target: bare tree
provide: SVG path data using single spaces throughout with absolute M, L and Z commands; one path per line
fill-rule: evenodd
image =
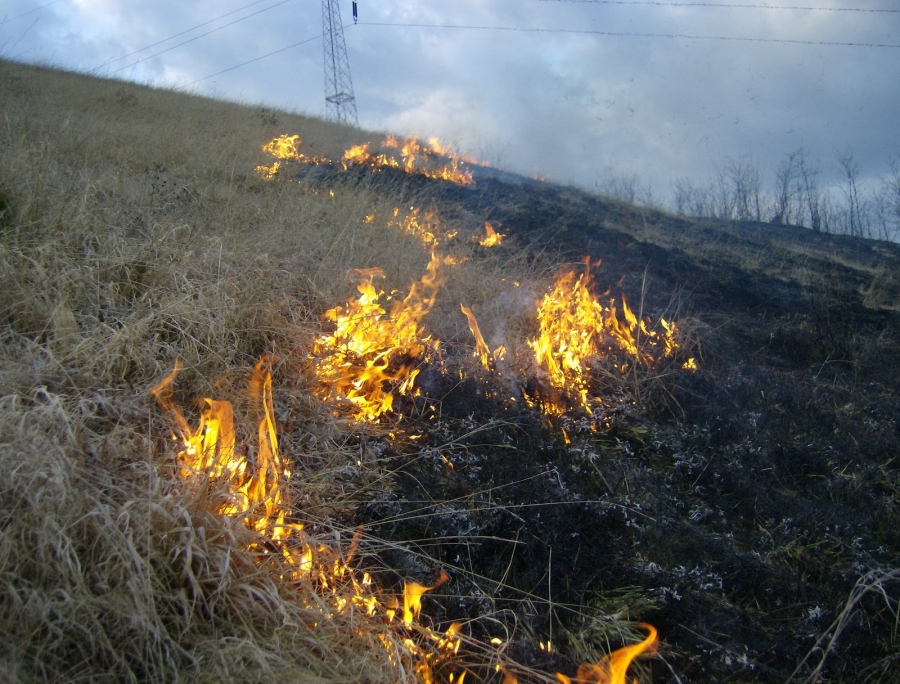
M 805 206 L 805 212 L 801 211 L 799 222 L 801 226 L 806 226 L 804 212 L 809 219 L 808 226 L 816 232 L 828 231 L 823 215 L 823 200 L 818 185 L 818 168 L 810 163 L 804 149 L 800 148 L 797 152 L 797 163 L 802 201 Z
M 889 174 L 881 178 L 881 186 L 875 197 L 877 218 L 881 227 L 881 236 L 886 240 L 895 240 L 900 239 L 900 154 L 889 162 Z
M 715 179 L 710 184 L 710 210 L 711 216 L 720 219 L 734 219 L 734 214 L 735 201 L 733 191 L 727 171 L 717 166 Z
M 761 221 L 764 201 L 761 193 L 759 171 L 751 157 L 740 160 L 727 159 L 724 168 L 717 168 L 717 173 L 710 189 L 712 200 L 712 213 L 716 218 L 749 221 Z
M 800 224 L 799 200 L 801 191 L 800 182 L 800 160 L 804 154 L 802 148 L 789 154 L 776 171 L 776 184 L 773 210 L 774 214 L 770 222 L 774 224 Z
M 850 235 L 861 237 L 868 236 L 868 221 L 865 220 L 864 211 L 858 185 L 859 167 L 850 150 L 835 154 L 845 177 L 845 184 L 843 191 L 848 203 L 845 228 Z
M 651 186 L 642 183 L 638 174 L 634 172 L 616 170 L 607 166 L 595 181 L 595 188 L 601 193 L 614 199 L 632 204 L 637 202 L 650 207 L 653 203 L 653 195 Z

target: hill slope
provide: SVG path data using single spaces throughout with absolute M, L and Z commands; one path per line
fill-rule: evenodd
M 424 678 L 423 661 L 440 681 L 468 667 L 473 676 L 496 677 L 495 662 L 523 680 L 547 681 L 636 638 L 638 620 L 660 629 L 660 656 L 641 665 L 643 681 L 671 682 L 897 681 L 900 559 L 900 246 L 779 226 L 690 220 L 476 167 L 471 186 L 369 165 L 310 163 L 312 157 L 340 160 L 345 149 L 381 137 L 265 108 L 236 105 L 0 62 L 0 258 L 2 467 L 9 477 L 0 497 L 0 629 L 11 650 L 0 662 L 12 681 L 91 680 L 374 681 Z M 367 570 L 385 607 L 412 582 L 439 587 L 426 595 L 423 622 L 441 633 L 451 621 L 465 625 L 469 655 L 459 659 L 402 651 L 404 627 L 364 620 L 337 601 L 322 618 L 322 580 L 286 581 L 283 567 L 263 559 L 283 542 L 223 521 L 214 488 L 192 490 L 183 480 L 172 420 L 150 395 L 179 360 L 185 369 L 173 385 L 175 402 L 186 408 L 206 397 L 232 400 L 240 426 L 261 409 L 243 394 L 244 378 L 264 356 L 273 374 L 272 401 L 281 452 L 293 469 L 288 517 L 327 566 L 356 556 L 351 574 Z M 326 341 L 369 279 L 398 312 L 409 291 L 434 301 L 388 336 L 415 329 L 422 335 L 386 362 L 390 375 L 415 367 L 414 390 L 404 394 L 387 379 L 375 384 L 394 393 L 392 405 L 375 423 L 355 421 L 347 387 L 323 386 Z M 595 301 L 626 300 L 649 328 L 636 357 L 612 344 L 583 365 L 589 413 L 568 386 L 554 388 L 532 351 L 540 299 L 571 271 L 570 288 L 590 256 Z M 288 159 L 270 181 L 253 170 L 272 161 L 259 147 L 284 133 L 300 135 L 304 160 Z M 474 339 L 459 304 L 474 310 L 490 349 L 507 348 L 486 368 L 472 358 Z M 662 317 L 678 323 L 677 350 L 663 356 L 651 337 Z M 236 432 L 249 458 L 267 442 L 241 426 Z M 478 245 L 486 220 L 507 238 L 497 248 Z

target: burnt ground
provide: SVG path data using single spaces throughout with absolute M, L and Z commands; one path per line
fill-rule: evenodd
M 900 664 L 897 606 L 900 590 L 900 245 L 817 233 L 795 227 L 693 220 L 613 202 L 579 191 L 513 177 L 487 175 L 469 188 L 383 173 L 366 179 L 409 201 L 427 197 L 448 221 L 500 221 L 515 247 L 560 260 L 602 259 L 597 285 L 645 293 L 644 311 L 653 316 L 676 310 L 700 366 L 692 372 L 673 365 L 632 382 L 610 382 L 602 367 L 595 369 L 607 406 L 590 418 L 576 411 L 549 420 L 522 402 L 510 403 L 503 381 L 488 373 L 464 380 L 443 368 L 424 369 L 420 383 L 425 396 L 404 407 L 403 429 L 423 435 L 414 445 L 377 438 L 361 443 L 361 451 L 388 459 L 395 473 L 393 489 L 360 508 L 357 521 L 375 536 L 404 544 L 378 554 L 397 575 L 427 583 L 442 566 L 453 580 L 425 598 L 425 613 L 435 622 L 494 616 L 471 628 L 482 637 L 502 634 L 501 623 L 515 630 L 509 654 L 524 664 L 571 673 L 584 654 L 575 644 L 594 643 L 599 654 L 622 643 L 603 614 L 651 623 L 660 630 L 662 658 L 649 664 L 649 682 L 788 682 L 899 682 Z M 549 656 L 534 645 L 552 634 L 556 652 Z M 840 633 L 830 648 L 814 650 L 819 640 Z

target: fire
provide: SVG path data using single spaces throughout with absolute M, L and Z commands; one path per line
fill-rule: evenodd
M 298 148 L 301 143 L 299 135 L 294 135 L 290 136 L 282 135 L 262 146 L 262 151 L 270 154 L 278 159 L 301 161 L 304 157 L 299 153 Z
M 585 663 L 579 666 L 574 680 L 564 675 L 557 673 L 557 677 L 562 684 L 571 684 L 575 681 L 579 684 L 627 684 L 626 676 L 628 668 L 635 658 L 645 652 L 652 652 L 657 646 L 657 631 L 652 625 L 640 623 L 639 626 L 647 630 L 648 634 L 644 640 L 638 643 L 624 647 L 613 652 L 596 664 Z
M 442 145 L 434 138 L 424 145 L 415 139 L 399 140 L 393 136 L 387 136 L 382 144 L 382 148 L 389 151 L 377 153 L 371 151 L 368 143 L 352 147 L 344 153 L 341 162 L 345 170 L 354 166 L 368 166 L 372 168 L 399 168 L 408 173 L 421 175 L 431 178 L 447 180 L 462 185 L 466 185 L 474 183 L 471 171 L 463 168 L 469 160 L 455 153 L 448 147 Z M 390 152 L 395 149 L 398 153 Z
M 271 166 L 260 165 L 255 168 L 257 175 L 266 180 L 270 180 L 276 176 L 282 167 L 282 161 L 291 161 L 312 164 L 328 163 L 325 159 L 307 156 L 299 152 L 301 141 L 299 135 L 282 135 L 261 146 L 262 151 L 281 161 L 277 161 Z
M 438 245 L 438 238 L 440 223 L 435 212 L 431 211 L 426 212 L 420 220 L 420 209 L 413 206 L 404 218 L 399 218 L 400 210 L 396 206 L 393 211 L 393 217 L 388 223 L 388 227 L 397 227 L 421 240 L 424 245 L 432 248 Z
M 496 232 L 493 226 L 490 222 L 485 222 L 486 235 L 487 236 L 479 240 L 479 245 L 487 248 L 500 245 L 502 241 L 506 236 L 505 234 L 501 234 Z
M 223 517 L 239 520 L 258 534 L 251 546 L 254 559 L 261 564 L 284 563 L 282 578 L 292 583 L 291 594 L 293 600 L 302 601 L 308 609 L 321 612 L 321 620 L 333 620 L 338 613 L 354 620 L 369 620 L 374 634 L 388 652 L 389 660 L 400 669 L 409 667 L 426 683 L 435 682 L 434 668 L 451 666 L 461 646 L 460 623 L 454 623 L 443 633 L 414 624 L 421 610 L 421 595 L 451 579 L 443 570 L 436 584 L 427 587 L 411 582 L 406 584 L 403 595 L 404 619 L 395 622 L 397 599 L 390 596 L 381 601 L 374 591 L 370 574 L 353 571 L 350 564 L 360 542 L 362 528 L 357 530 L 348 549 L 332 548 L 307 536 L 302 524 L 285 521 L 292 507 L 285 491 L 291 473 L 278 449 L 268 358 L 264 359 L 254 366 L 248 385 L 249 394 L 260 417 L 255 457 L 246 457 L 253 449 L 239 449 L 236 440 L 235 414 L 231 402 L 204 398 L 199 424 L 193 429 L 173 401 L 172 385 L 181 368 L 177 362 L 171 373 L 151 392 L 175 424 L 175 438 L 180 446 L 177 457 L 181 477 L 185 482 L 223 494 L 214 499 L 212 512 Z M 306 597 L 305 590 L 315 591 L 315 597 Z
M 414 139 L 398 140 L 393 136 L 387 136 L 381 146 L 383 151 L 373 152 L 370 143 L 355 145 L 345 151 L 340 160 L 344 170 L 354 167 L 365 166 L 375 169 L 386 168 L 401 169 L 408 173 L 421 175 L 431 178 L 447 180 L 462 185 L 474 184 L 472 172 L 464 167 L 475 162 L 464 155 L 458 154 L 434 138 L 423 144 Z M 279 160 L 300 162 L 306 164 L 331 164 L 328 159 L 303 154 L 298 150 L 301 142 L 299 135 L 288 135 L 284 134 L 261 146 L 263 151 Z M 270 179 L 276 175 L 281 165 L 277 163 L 272 166 L 258 166 L 255 171 L 263 178 Z
M 350 274 L 358 279 L 359 298 L 325 312 L 325 318 L 335 324 L 335 332 L 319 337 L 314 344 L 313 355 L 316 360 L 315 372 L 319 381 L 318 394 L 321 398 L 349 406 L 358 420 L 374 422 L 392 409 L 395 395 L 410 394 L 418 371 L 414 366 L 425 359 L 428 353 L 437 349 L 439 343 L 421 333 L 421 320 L 432 308 L 442 281 L 439 275 L 439 266 L 446 261 L 433 253 L 426 272 L 419 281 L 412 284 L 408 295 L 401 301 L 396 301 L 388 313 L 379 302 L 382 293 L 375 288 L 374 280 L 384 276 L 380 269 L 354 270 Z
M 198 427 L 192 430 L 172 401 L 171 385 L 181 368 L 177 362 L 172 371 L 152 392 L 160 404 L 174 419 L 183 447 L 178 455 L 182 476 L 188 480 L 206 476 L 210 481 L 226 483 L 227 492 L 216 512 L 225 516 L 242 519 L 248 527 L 277 539 L 283 538 L 286 528 L 285 517 L 287 510 L 284 494 L 284 486 L 290 477 L 290 472 L 279 453 L 274 425 L 271 388 L 271 377 L 266 368 L 267 360 L 263 359 L 255 367 L 250 382 L 250 389 L 257 411 L 261 416 L 258 428 L 258 446 L 254 464 L 235 450 L 235 425 L 232 403 L 205 398 Z
M 255 171 L 263 180 L 271 180 L 278 172 L 281 166 L 280 162 L 276 162 L 270 166 L 260 165 L 255 167 Z
M 544 297 L 538 309 L 539 336 L 528 343 L 534 353 L 536 362 L 546 370 L 551 387 L 573 398 L 586 410 L 591 411 L 591 399 L 589 395 L 589 364 L 602 353 L 612 352 L 614 347 L 631 357 L 631 363 L 651 364 L 660 356 L 672 356 L 678 348 L 676 325 L 661 319 L 663 334 L 648 328 L 649 319 L 638 320 L 622 295 L 620 317 L 614 300 L 610 298 L 608 306 L 603 306 L 591 291 L 592 280 L 589 260 L 585 259 L 585 271 L 578 275 L 572 270 L 565 271 L 558 277 L 553 290 Z M 566 409 L 559 401 L 546 408 L 553 413 L 561 413 Z M 663 345 L 662 352 L 658 352 L 660 340 Z M 627 365 L 619 368 L 627 370 Z
M 470 330 L 475 338 L 476 342 L 475 356 L 480 358 L 482 364 L 487 370 L 491 370 L 496 362 L 503 358 L 506 351 L 505 347 L 501 345 L 491 352 L 484 340 L 477 321 L 471 309 L 461 304 L 461 311 L 466 316 Z
M 405 583 L 403 596 L 404 606 L 404 614 L 403 621 L 405 625 L 409 626 L 419 615 L 421 611 L 421 598 L 423 594 L 436 588 L 450 579 L 446 572 L 441 570 L 439 578 L 436 583 L 430 586 L 424 586 L 415 582 L 409 582 Z M 454 631 L 458 631 L 458 626 Z
M 439 670 L 452 682 L 463 682 L 467 671 L 458 656 L 463 641 L 460 623 L 453 623 L 442 633 L 417 624 L 423 595 L 451 579 L 442 569 L 436 582 L 428 587 L 412 581 L 404 584 L 402 621 L 395 621 L 398 604 L 396 597 L 380 598 L 373 590 L 371 577 L 349 567 L 362 537 L 359 528 L 347 549 L 335 549 L 306 535 L 303 524 L 286 520 L 294 509 L 286 488 L 292 472 L 278 448 L 269 358 L 257 362 L 248 381 L 248 393 L 258 417 L 256 448 L 238 449 L 235 412 L 230 401 L 204 398 L 199 423 L 194 429 L 173 402 L 172 386 L 181 368 L 179 362 L 152 392 L 174 423 L 179 473 L 185 482 L 220 494 L 212 499 L 212 513 L 239 521 L 258 535 L 251 545 L 256 563 L 284 563 L 283 579 L 293 583 L 294 599 L 302 601 L 311 609 L 321 610 L 321 620 L 333 620 L 336 614 L 360 616 L 381 630 L 375 634 L 398 668 L 409 667 L 425 684 L 436 682 Z M 600 684 L 626 684 L 626 671 L 636 657 L 655 648 L 657 632 L 651 625 L 640 625 L 649 631 L 646 640 L 615 651 L 597 664 L 581 664 L 575 680 L 557 673 L 559 682 L 594 682 Z M 494 638 L 489 646 L 470 639 L 471 646 L 487 650 L 501 646 L 503 642 Z M 316 598 L 302 598 L 300 586 L 316 590 Z M 516 682 L 517 678 L 502 667 L 505 682 Z

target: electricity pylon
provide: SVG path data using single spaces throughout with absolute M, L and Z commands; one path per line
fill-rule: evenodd
M 358 127 L 358 118 L 341 18 L 337 0 L 322 0 L 324 47 L 325 95 L 327 118 L 338 122 L 352 125 Z

